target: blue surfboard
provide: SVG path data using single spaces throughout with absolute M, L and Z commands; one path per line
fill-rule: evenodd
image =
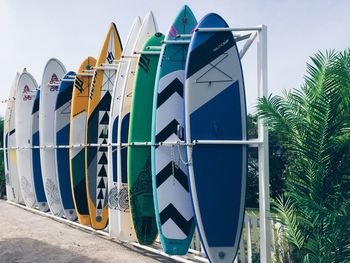
M 44 189 L 42 174 L 41 170 L 40 155 L 40 150 L 34 147 L 40 147 L 39 138 L 39 109 L 40 93 L 40 89 L 38 89 L 35 96 L 32 113 L 32 147 L 33 145 L 32 152 L 33 174 L 34 188 L 37 201 L 39 209 L 44 212 L 49 210 Z
M 198 140 L 210 141 L 221 140 L 247 140 L 247 119 L 244 84 L 240 58 L 232 32 L 201 32 L 195 31 L 190 43 L 186 67 L 186 78 L 185 101 L 186 142 L 191 143 Z M 190 161 L 189 167 L 191 194 L 198 228 L 202 243 L 210 262 L 233 262 L 236 256 L 243 225 L 247 166 L 247 145 L 198 144 L 187 148 L 187 154 Z M 197 28 L 224 28 L 228 27 L 227 23 L 217 14 L 208 14 L 198 23 Z
M 161 243 L 165 253 L 172 255 L 182 255 L 186 254 L 193 236 L 195 224 L 193 210 L 191 204 L 188 181 L 188 174 L 186 164 L 180 160 L 186 157 L 185 147 L 179 146 L 175 148 L 160 145 L 158 146 L 152 146 L 152 182 L 156 219 Z M 158 66 L 154 93 L 152 127 L 152 142 L 157 143 L 165 141 L 170 142 L 182 140 L 181 131 L 184 124 L 183 97 L 185 77 L 185 67 L 188 45 L 181 42 L 189 39 L 177 36 L 180 34 L 191 34 L 194 29 L 196 24 L 196 20 L 192 12 L 188 6 L 184 6 L 178 14 L 170 28 L 165 39 L 169 41 L 180 41 L 181 44 L 165 43 L 162 49 Z
M 56 104 L 55 111 L 55 129 L 56 135 L 55 137 L 57 146 L 64 145 L 69 145 L 70 131 L 70 124 L 71 102 L 73 87 L 75 76 L 74 72 L 70 71 L 64 75 L 59 87 L 59 91 Z M 59 148 L 55 150 L 57 165 L 58 184 L 60 196 L 63 207 L 65 217 L 69 220 L 73 221 L 77 218 L 73 201 L 72 194 L 70 177 L 69 160 L 69 148 Z

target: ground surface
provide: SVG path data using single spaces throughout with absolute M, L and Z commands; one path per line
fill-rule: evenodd
M 23 209 L 10 204 L 3 200 L 0 200 L 0 262 L 43 262 L 47 263 L 72 262 L 82 262 L 86 263 L 94 262 L 98 263 L 103 262 L 113 262 L 117 263 L 122 262 L 175 262 L 165 257 L 144 251 L 144 250 L 133 247 L 115 243 L 96 235 L 75 228 L 46 217 L 32 213 Z

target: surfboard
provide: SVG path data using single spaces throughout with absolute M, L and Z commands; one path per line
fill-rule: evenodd
M 133 225 L 135 230 L 137 239 L 140 244 L 148 245 L 153 243 L 158 234 L 154 209 L 152 185 L 151 162 L 151 150 L 150 146 L 128 146 L 128 165 L 127 170 L 129 186 L 130 207 Z M 136 142 L 151 142 L 151 137 L 153 99 L 155 80 L 159 58 L 159 54 L 145 54 L 148 52 L 156 52 L 160 53 L 160 48 L 164 39 L 164 35 L 160 33 L 155 33 L 145 44 L 142 51 L 146 53 L 141 55 L 139 60 L 132 99 L 132 103 L 130 115 L 129 140 L 129 144 Z
M 15 90 L 14 88 L 16 84 L 12 84 L 9 95 L 8 100 L 6 104 L 6 107 L 3 125 L 4 125 L 3 130 L 3 143 L 4 147 L 3 151 L 4 157 L 4 166 L 6 194 L 7 196 L 7 200 L 14 201 L 15 195 L 13 188 L 11 184 L 9 173 L 8 162 L 8 146 L 9 124 L 9 118 L 10 112 L 12 105 L 12 103 L 15 97 Z M 14 78 L 14 83 L 16 83 L 18 79 L 19 73 L 17 73 L 15 79 Z
M 92 57 L 87 57 L 82 63 L 79 68 L 75 79 L 72 97 L 72 101 L 70 119 L 70 145 L 84 145 L 86 141 L 86 132 L 85 134 L 86 126 L 89 90 L 92 82 L 93 70 L 92 68 L 96 65 L 96 59 Z M 70 174 L 73 202 L 74 200 L 75 209 L 79 223 L 85 225 L 90 225 L 90 221 L 87 197 L 85 171 L 85 147 L 79 147 L 81 148 L 76 147 L 70 148 Z
M 19 148 L 17 152 L 17 162 L 20 185 L 26 207 L 35 208 L 37 204 L 34 189 L 32 161 L 32 150 L 28 147 L 32 147 L 31 132 L 31 115 L 36 91 L 38 87 L 36 82 L 32 75 L 28 73 L 25 68 L 19 77 L 16 90 L 16 102 L 15 100 L 16 108 L 15 114 L 16 136 L 16 141 Z
M 172 255 L 183 255 L 187 253 L 193 235 L 195 223 L 190 197 L 186 161 L 185 146 L 168 146 L 160 145 L 158 146 L 152 146 L 152 168 L 153 190 L 156 216 L 158 229 L 161 243 L 165 253 Z M 174 44 L 168 43 L 163 46 L 158 68 L 155 87 L 153 105 L 152 138 L 152 143 L 182 141 L 184 122 L 183 99 L 185 76 L 185 66 L 188 44 Z M 166 37 L 167 41 L 184 41 L 189 39 L 176 36 L 179 34 L 191 34 L 196 24 L 196 20 L 192 12 L 188 6 L 184 6 L 178 14 L 170 28 Z
M 114 23 L 112 23 L 97 61 L 89 96 L 87 120 L 87 143 L 107 144 L 109 119 L 109 113 L 112 94 L 117 68 L 113 60 L 119 60 L 121 55 L 122 49 L 121 41 Z M 107 154 L 108 147 L 103 146 L 99 147 L 86 147 L 86 173 L 88 192 L 88 203 L 91 225 L 95 229 L 104 229 L 108 221 L 108 215 L 107 168 L 108 163 Z
M 21 192 L 20 187 L 18 174 L 17 167 L 17 158 L 16 156 L 17 150 L 13 148 L 16 147 L 16 143 L 15 132 L 16 132 L 15 125 L 15 106 L 16 90 L 18 79 L 20 74 L 18 72 L 11 86 L 10 95 L 8 99 L 6 113 L 4 121 L 4 136 L 5 148 L 10 148 L 7 150 L 5 149 L 4 158 L 5 156 L 5 165 L 7 165 L 7 174 L 5 171 L 6 189 L 7 199 L 14 202 L 19 203 L 24 203 Z
M 39 209 L 44 212 L 47 212 L 49 209 L 46 198 L 43 182 L 41 170 L 40 157 L 40 150 L 37 148 L 35 148 L 40 146 L 39 139 L 39 110 L 40 90 L 39 86 L 35 94 L 33 106 L 32 111 L 31 135 L 32 145 L 33 146 L 32 151 L 32 159 L 33 179 L 34 189 Z
M 65 74 L 60 83 L 59 89 L 56 102 L 54 118 L 55 122 L 54 128 L 55 132 L 55 145 L 60 146 L 65 146 L 69 145 L 70 118 L 71 110 L 71 101 L 74 81 L 75 79 L 75 72 L 70 71 Z M 57 162 L 56 170 L 58 182 L 59 195 L 63 208 L 64 216 L 69 220 L 73 221 L 77 218 L 74 206 L 71 187 L 70 181 L 69 158 L 69 148 L 56 148 L 55 150 L 56 164 Z
M 52 58 L 46 64 L 43 74 L 41 86 L 41 91 L 39 103 L 40 110 L 39 111 L 39 132 L 40 146 L 45 148 L 40 148 L 40 158 L 44 187 L 47 200 L 50 209 L 53 214 L 60 217 L 63 215 L 63 206 L 62 206 L 59 194 L 57 174 L 56 166 L 57 166 L 54 146 L 55 142 L 55 121 L 54 117 L 59 85 L 61 80 L 66 72 L 64 65 L 59 60 Z
M 239 55 L 232 32 L 194 32 L 189 49 L 186 68 L 185 110 L 186 130 L 186 143 L 198 140 L 247 140 L 247 117 L 242 69 Z M 243 225 L 244 213 L 247 165 L 247 145 L 198 144 L 187 148 L 187 155 L 191 161 L 189 167 L 191 194 L 198 228 L 202 243 L 210 262 L 233 262 L 236 256 Z M 217 14 L 208 14 L 198 23 L 197 28 L 224 28 L 228 27 L 227 23 Z
M 141 25 L 141 17 L 136 17 L 129 32 L 119 65 L 114 85 L 111 104 L 109 130 L 110 131 L 108 141 L 113 143 L 117 143 L 118 120 L 120 105 L 120 100 L 128 66 L 133 55 L 133 47 L 138 35 Z M 108 183 L 109 191 L 108 195 L 109 213 L 109 232 L 111 236 L 118 237 L 120 227 L 117 210 L 124 207 L 123 203 L 118 202 L 124 199 L 119 199 L 117 182 L 118 184 L 117 169 L 117 147 L 108 147 L 108 158 L 110 161 L 108 164 Z M 126 214 L 127 220 L 131 215 Z
M 119 143 L 128 143 L 129 122 L 132 96 L 134 85 L 136 68 L 139 60 L 140 55 L 134 53 L 140 51 L 145 43 L 153 34 L 157 32 L 157 26 L 156 21 L 152 12 L 149 12 L 145 17 L 143 21 L 138 35 L 133 47 L 134 58 L 129 63 L 121 97 L 121 104 L 119 110 L 117 141 Z M 132 241 L 136 241 L 135 233 L 130 215 L 127 174 L 127 147 L 122 147 L 117 149 L 117 164 L 119 203 L 121 205 L 118 210 L 118 216 L 120 227 L 118 236 L 121 240 Z

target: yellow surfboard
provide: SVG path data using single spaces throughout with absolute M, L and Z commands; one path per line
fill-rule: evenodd
M 115 24 L 112 22 L 105 41 L 97 61 L 90 91 L 89 98 L 87 120 L 86 140 L 87 144 L 104 144 L 100 147 L 92 146 L 86 147 L 86 169 L 87 191 L 88 203 L 91 225 L 95 229 L 104 229 L 108 221 L 108 191 L 107 181 L 108 160 L 107 155 L 108 147 L 106 147 L 108 135 L 109 113 L 112 93 L 117 71 L 117 65 L 115 61 L 120 59 L 122 48 L 121 42 Z
M 70 145 L 84 145 L 86 141 L 86 132 L 85 134 L 86 127 L 88 104 L 89 92 L 92 82 L 93 72 L 94 74 L 93 68 L 96 64 L 96 59 L 92 57 L 87 57 L 82 63 L 78 69 L 74 84 L 72 96 L 71 115 L 70 119 L 71 123 L 70 130 Z M 90 225 L 90 219 L 88 205 L 85 171 L 85 147 L 74 147 L 70 149 L 70 178 L 74 204 L 79 223 L 88 226 Z

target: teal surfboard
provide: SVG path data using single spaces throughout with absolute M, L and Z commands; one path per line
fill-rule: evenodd
M 186 156 L 185 147 L 180 145 L 171 147 L 162 145 L 160 146 L 152 146 L 152 168 L 153 190 L 155 207 L 155 211 L 160 239 L 165 253 L 172 255 L 182 255 L 187 253 L 193 235 L 195 223 L 193 211 L 190 198 L 187 169 L 185 157 Z M 185 76 L 185 68 L 188 45 L 183 42 L 190 39 L 177 36 L 180 34 L 191 34 L 196 24 L 196 19 L 188 6 L 184 6 L 177 16 L 174 22 L 170 28 L 166 37 L 166 41 L 173 41 L 164 44 L 162 50 L 158 67 L 154 96 L 153 107 L 152 132 L 152 143 L 166 142 L 183 141 L 183 129 L 184 103 L 183 99 Z

